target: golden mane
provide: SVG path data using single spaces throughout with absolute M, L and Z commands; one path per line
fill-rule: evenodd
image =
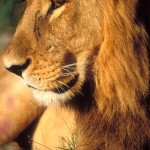
M 120 112 L 126 113 L 126 112 L 130 111 L 134 114 L 141 114 L 140 108 L 141 98 L 145 98 L 149 91 L 149 61 L 147 49 L 148 49 L 148 35 L 143 24 L 138 20 L 137 11 L 137 1 L 128 1 L 124 4 L 122 1 L 112 2 L 113 3 L 104 2 L 104 40 L 99 53 L 97 60 L 97 84 L 96 91 L 98 102 L 100 110 L 107 108 L 112 108 L 111 113 L 118 110 Z
M 85 148 L 97 149 L 98 146 L 102 149 L 114 149 L 112 150 L 121 149 L 142 149 L 144 144 L 144 148 L 149 148 L 150 130 L 150 122 L 149 118 L 150 108 L 149 104 L 150 100 L 149 93 L 149 84 L 150 80 L 149 67 L 149 35 L 148 31 L 150 27 L 149 20 L 150 13 L 146 16 L 150 7 L 150 3 L 145 5 L 145 3 L 132 0 L 133 1 L 103 1 L 101 5 L 104 11 L 103 16 L 100 20 L 103 20 L 103 34 L 104 32 L 103 42 L 95 62 L 95 84 L 96 82 L 95 95 L 96 105 L 98 106 L 98 110 L 94 109 L 79 119 L 78 123 L 81 124 L 79 130 L 81 137 L 79 141 L 81 140 L 83 145 L 89 143 Z M 147 6 L 148 5 L 147 13 L 140 14 L 141 10 Z M 90 122 L 94 119 L 94 123 Z

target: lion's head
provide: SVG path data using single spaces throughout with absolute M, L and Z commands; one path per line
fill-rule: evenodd
M 26 10 L 22 19 L 20 22 L 15 34 L 12 40 L 7 48 L 4 59 L 5 66 L 11 71 L 21 76 L 26 84 L 33 89 L 35 95 L 37 99 L 42 100 L 44 104 L 48 105 L 52 101 L 58 101 L 62 102 L 67 100 L 73 97 L 75 93 L 79 92 L 87 76 L 92 76 L 86 72 L 92 73 L 92 70 L 87 70 L 87 66 L 91 65 L 94 62 L 96 54 L 101 45 L 102 41 L 102 34 L 98 34 L 102 31 L 102 25 L 98 18 L 102 18 L 100 15 L 101 6 L 97 7 L 95 6 L 99 5 L 94 1 L 80 1 L 72 0 L 74 1 L 58 0 L 43 0 L 39 1 L 35 0 L 28 0 Z M 93 8 L 97 8 L 94 11 Z

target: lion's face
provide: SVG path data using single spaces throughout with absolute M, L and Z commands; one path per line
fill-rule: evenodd
M 24 14 L 20 22 L 12 39 L 5 52 L 4 63 L 6 68 L 22 77 L 26 85 L 33 89 L 36 98 L 43 101 L 46 106 L 52 101 L 56 101 L 62 102 L 67 100 L 73 97 L 76 93 L 80 92 L 81 89 L 86 77 L 91 75 L 92 70 L 87 69 L 88 65 L 93 65 L 95 55 L 96 55 L 98 47 L 100 47 L 102 38 L 101 29 L 101 25 L 99 21 L 100 16 L 99 16 L 101 8 L 99 8 L 96 0 L 89 1 L 87 0 L 68 0 L 70 1 L 62 0 L 27 0 L 27 6 Z

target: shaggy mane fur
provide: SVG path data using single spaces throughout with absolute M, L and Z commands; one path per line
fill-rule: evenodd
M 149 57 L 148 53 L 150 24 L 149 15 L 150 4 L 148 1 L 144 3 L 143 1 L 131 0 L 121 1 L 123 0 L 110 0 L 102 2 L 103 12 L 103 18 L 99 19 L 103 22 L 103 33 L 104 31 L 103 43 L 101 47 L 95 63 L 94 78 L 96 85 L 94 97 L 87 95 L 88 103 L 86 99 L 83 103 L 83 107 L 81 108 L 81 99 L 77 107 L 79 109 L 79 105 L 82 110 L 77 116 L 78 144 L 80 149 L 96 149 L 122 150 L 149 149 L 150 147 L 150 130 L 149 109 L 150 111 L 149 103 L 150 99 L 149 94 Z M 95 100 L 95 103 L 91 101 Z

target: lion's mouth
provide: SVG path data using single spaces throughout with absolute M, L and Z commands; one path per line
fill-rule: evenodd
M 75 85 L 78 80 L 78 76 L 80 75 L 76 74 L 78 75 L 74 75 L 76 76 L 70 81 L 66 84 L 62 84 L 61 86 L 54 89 L 52 91 L 58 94 L 60 94 L 64 93 L 70 89 Z
M 66 92 L 74 86 L 78 80 L 79 75 L 77 75 L 79 74 L 75 75 L 73 79 L 67 83 L 63 84 L 60 84 L 62 85 L 54 89 L 51 90 L 49 90 L 58 94 L 61 94 Z M 27 86 L 33 89 L 38 90 L 40 90 L 28 84 L 27 85 Z

